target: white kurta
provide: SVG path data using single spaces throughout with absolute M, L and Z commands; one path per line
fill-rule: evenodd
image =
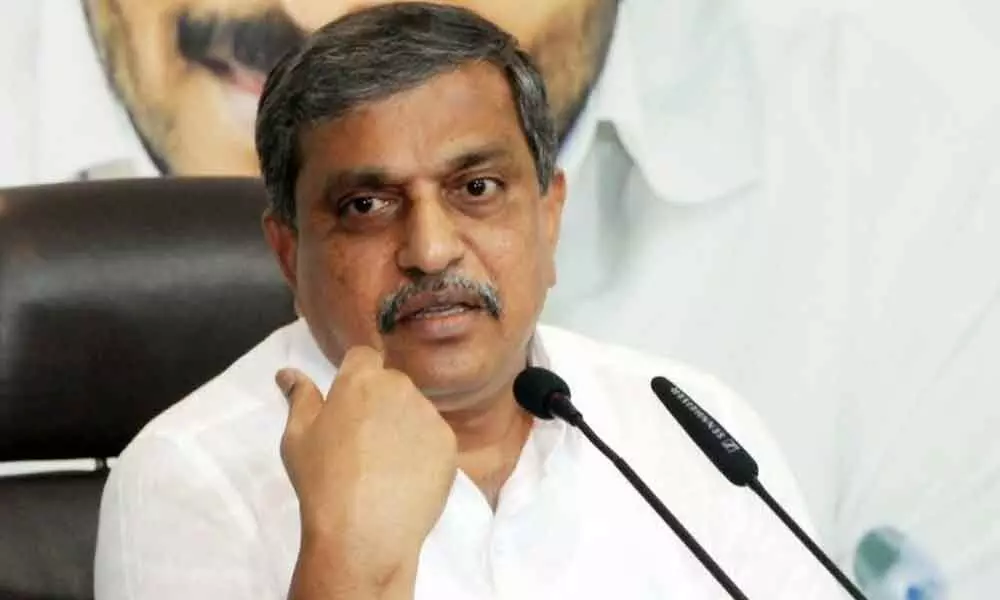
M 152 422 L 124 453 L 111 474 L 102 503 L 95 590 L 100 600 L 142 600 L 242 598 L 279 600 L 285 597 L 299 547 L 299 509 L 278 451 L 288 407 L 273 381 L 273 374 L 285 365 L 300 368 L 327 390 L 336 372 L 319 350 L 302 320 L 276 332 L 217 378 Z M 579 432 L 559 422 L 539 421 L 535 425 L 513 473 L 501 491 L 495 515 L 480 490 L 461 472 L 457 475 L 442 516 L 423 545 L 417 577 L 416 600 L 539 599 L 720 599 L 728 596 L 616 470 Z M 601 344 L 558 329 L 540 328 L 533 359 L 564 377 L 587 421 L 633 467 L 751 598 L 830 600 L 841 597 L 832 580 L 753 494 L 728 483 L 682 432 L 650 390 L 650 378 L 663 373 L 699 401 L 756 455 L 765 485 L 809 527 L 797 487 L 775 444 L 748 405 L 713 379 L 683 365 Z

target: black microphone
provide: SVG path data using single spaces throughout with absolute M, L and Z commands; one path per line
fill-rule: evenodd
M 713 418 L 680 388 L 665 378 L 659 376 L 652 379 L 651 388 L 666 408 L 708 458 L 730 482 L 738 486 L 750 488 L 771 510 L 851 596 L 858 600 L 867 600 L 865 596 L 802 529 L 773 497 L 766 490 L 758 478 L 759 470 L 757 464 L 747 451 Z
M 568 386 L 559 376 L 544 368 L 528 367 L 515 378 L 513 389 L 515 398 L 521 407 L 540 419 L 548 420 L 558 418 L 579 429 L 596 448 L 610 460 L 639 493 L 729 594 L 735 600 L 748 600 L 745 595 L 652 491 L 622 458 L 617 454 L 592 430 L 572 403 Z

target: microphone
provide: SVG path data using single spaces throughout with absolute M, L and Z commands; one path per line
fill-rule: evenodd
M 651 387 L 656 395 L 670 413 L 707 457 L 732 484 L 742 487 L 748 487 L 756 494 L 852 597 L 858 600 L 867 600 L 865 596 L 802 529 L 773 497 L 767 491 L 758 479 L 759 470 L 756 462 L 744 448 L 713 418 L 680 388 L 662 376 L 652 378 Z
M 746 596 L 662 502 L 622 458 L 611 449 L 589 426 L 571 401 L 568 385 L 559 376 L 544 368 L 528 367 L 515 378 L 513 389 L 515 398 L 520 406 L 536 417 L 545 420 L 558 418 L 579 429 L 585 436 L 605 457 L 609 459 L 636 490 L 673 531 L 734 600 L 748 600 Z

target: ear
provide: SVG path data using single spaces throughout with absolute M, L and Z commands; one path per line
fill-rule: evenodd
M 274 253 L 284 278 L 295 296 L 297 297 L 297 256 L 298 234 L 294 228 L 279 218 L 270 210 L 266 210 L 262 217 L 262 226 L 266 240 Z
M 561 219 L 566 197 L 566 182 L 564 170 L 557 169 L 554 173 L 547 190 L 542 199 L 542 227 L 541 232 L 544 238 L 548 254 L 549 272 L 549 282 L 550 287 L 555 285 L 556 281 L 555 254 L 560 235 Z

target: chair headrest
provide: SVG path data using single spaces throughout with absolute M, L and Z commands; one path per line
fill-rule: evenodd
M 258 179 L 200 178 L 161 178 L 81 182 L 0 190 L 0 461 L 116 456 L 148 420 L 215 375 L 276 328 L 295 319 L 292 300 L 261 233 L 260 216 L 266 204 L 266 192 Z

